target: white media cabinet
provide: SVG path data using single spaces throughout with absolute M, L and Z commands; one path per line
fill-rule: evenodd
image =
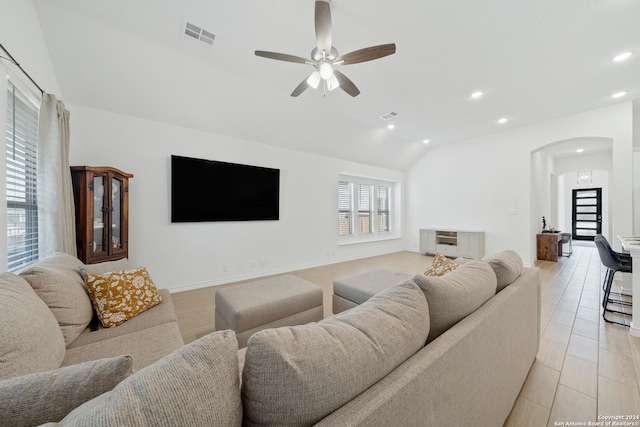
M 420 229 L 420 236 L 419 247 L 420 253 L 433 255 L 437 252 L 449 257 L 461 257 L 478 259 L 483 257 L 485 252 L 485 247 L 484 232 L 449 229 Z

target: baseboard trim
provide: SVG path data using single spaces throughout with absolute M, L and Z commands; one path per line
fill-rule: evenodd
M 285 274 L 291 274 L 297 271 L 339 263 L 352 261 L 399 252 L 416 252 L 418 251 L 398 250 L 389 250 L 360 256 L 348 257 L 317 262 L 268 270 L 258 272 L 254 273 L 228 277 L 172 287 L 168 289 L 170 293 L 176 293 L 224 285 L 231 283 L 239 282 L 271 276 Z

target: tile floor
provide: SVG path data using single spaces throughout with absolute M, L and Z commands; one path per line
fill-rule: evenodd
M 638 379 L 640 375 L 640 338 L 631 337 L 627 327 L 605 323 L 602 319 L 600 306 L 602 281 L 605 273 L 595 247 L 575 246 L 571 257 L 563 257 L 557 262 L 538 261 L 536 265 L 542 270 L 542 320 L 540 348 L 537 358 L 509 417 L 505 423 L 506 427 L 537 427 L 566 425 L 570 422 L 598 422 L 598 416 L 616 415 L 633 417 L 640 415 L 640 395 Z M 387 268 L 410 273 L 421 273 L 431 262 L 431 258 L 412 252 L 400 252 L 391 254 L 296 271 L 291 273 L 323 287 L 325 317 L 331 315 L 332 282 L 336 278 L 359 273 L 375 268 Z M 211 287 L 178 293 L 172 295 L 184 341 L 189 342 L 214 330 L 214 293 L 219 287 Z M 635 423 L 640 427 L 640 420 L 628 420 Z
M 558 263 L 540 261 L 536 263 L 542 274 L 542 328 L 539 353 L 505 426 L 510 427 L 571 425 L 570 422 L 591 425 L 599 421 L 606 423 L 605 416 L 620 416 L 630 418 L 617 420 L 632 423 L 619 425 L 640 425 L 640 393 L 638 380 L 640 371 L 640 339 L 630 336 L 629 328 L 604 322 L 601 315 L 602 282 L 606 270 L 602 267 L 595 247 L 575 246 L 572 256 L 561 258 Z M 610 317 L 625 321 L 625 316 L 615 315 Z

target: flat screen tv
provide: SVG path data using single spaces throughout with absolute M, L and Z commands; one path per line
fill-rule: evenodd
M 171 155 L 171 223 L 217 221 L 246 221 L 279 220 L 279 169 L 269 168 Z

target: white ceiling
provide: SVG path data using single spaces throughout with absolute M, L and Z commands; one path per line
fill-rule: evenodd
M 310 66 L 255 57 L 254 50 L 266 50 L 307 57 L 314 46 L 314 0 L 108 0 L 33 0 L 59 81 L 64 101 L 278 146 L 400 170 L 405 170 L 432 147 L 640 97 L 640 1 L 632 0 L 397 0 L 389 3 L 376 0 L 332 0 L 333 43 L 340 53 L 395 41 L 398 53 L 384 59 L 341 67 L 363 93 L 354 99 L 339 89 L 323 97 L 321 91 L 308 90 L 296 99 L 288 95 L 312 70 Z M 185 19 L 216 34 L 213 48 L 206 48 L 180 37 Z M 612 56 L 628 49 L 636 52 L 626 63 L 612 63 Z M 398 112 L 393 132 L 379 116 L 390 111 Z M 482 99 L 470 100 L 470 94 L 478 89 L 486 93 Z M 623 89 L 629 94 L 619 101 L 610 95 Z M 510 119 L 505 125 L 496 124 L 499 117 Z
M 612 152 L 612 140 L 609 138 L 576 138 L 568 140 L 554 143 L 541 148 L 541 150 L 555 158 L 560 159 L 570 157 L 593 155 L 598 155 Z M 579 152 L 576 150 L 583 150 Z

